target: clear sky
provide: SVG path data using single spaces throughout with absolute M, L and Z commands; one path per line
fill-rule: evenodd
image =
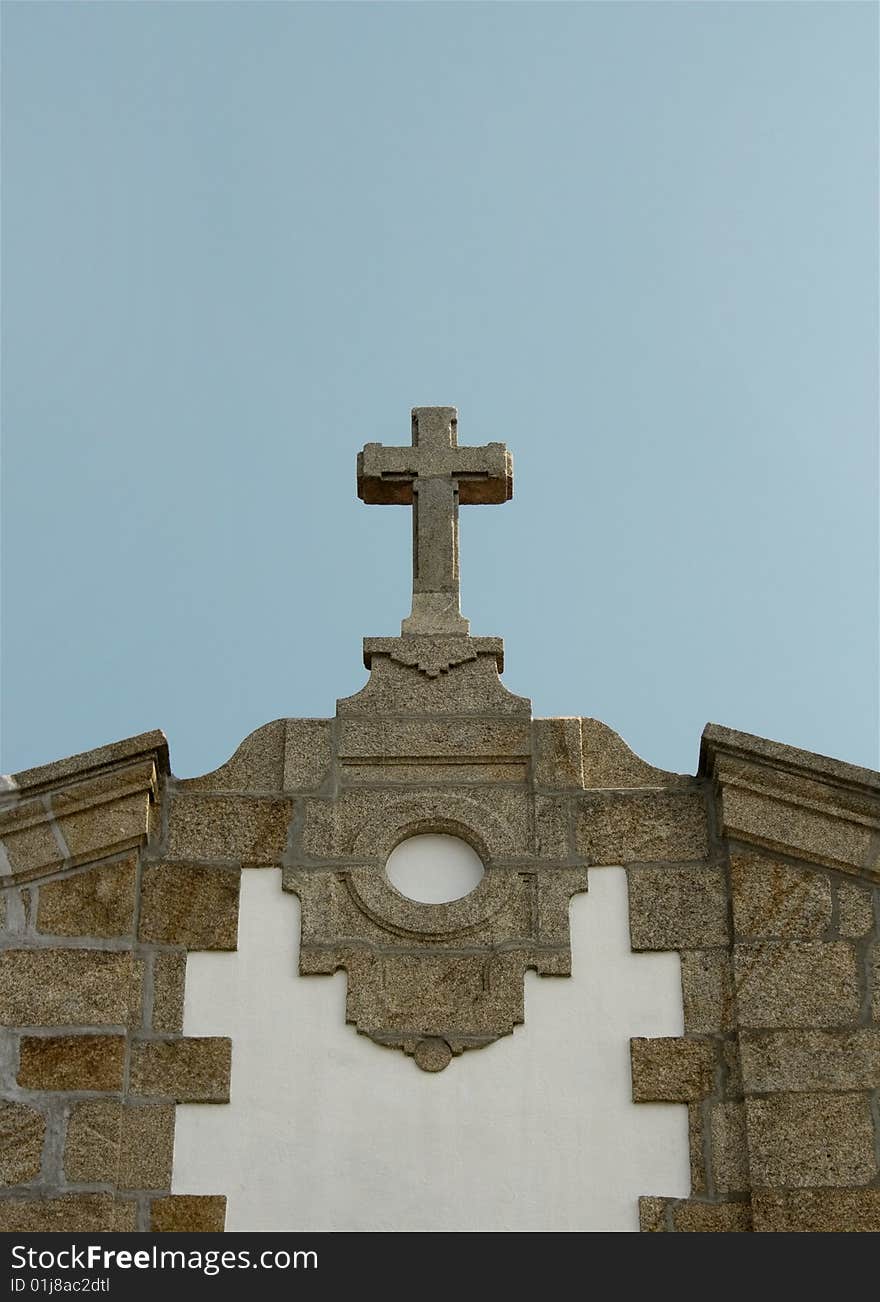
M 357 501 L 354 457 L 364 441 L 407 442 L 412 405 L 458 405 L 460 442 L 507 441 L 516 462 L 512 503 L 462 509 L 462 605 L 475 633 L 505 637 L 508 685 L 543 715 L 596 715 L 653 764 L 693 772 L 707 720 L 878 767 L 877 6 L 871 3 L 7 3 L 3 4 L 3 770 L 13 771 L 160 726 L 168 734 L 174 771 L 189 776 L 219 765 L 251 729 L 280 716 L 332 716 L 336 699 L 362 686 L 361 637 L 396 634 L 410 603 L 410 511 Z

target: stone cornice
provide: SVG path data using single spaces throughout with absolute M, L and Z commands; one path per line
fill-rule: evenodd
M 30 880 L 107 857 L 140 845 L 147 837 L 150 802 L 156 798 L 159 778 L 169 772 L 167 740 L 160 731 L 153 731 L 19 773 L 5 779 L 0 797 L 0 882 L 7 885 Z
M 712 781 L 718 800 L 723 835 L 860 876 L 872 881 L 880 881 L 880 773 L 710 723 L 703 732 L 699 773 Z

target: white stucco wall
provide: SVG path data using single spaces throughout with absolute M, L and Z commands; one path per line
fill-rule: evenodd
M 678 955 L 634 955 L 629 950 L 625 874 L 621 868 L 592 869 L 589 894 L 573 898 L 571 912 L 574 975 L 569 979 L 526 977 L 526 1022 L 513 1035 L 481 1051 L 464 1054 L 438 1075 L 423 1073 L 400 1052 L 382 1049 L 344 1024 L 345 976 L 298 978 L 299 902 L 281 892 L 278 870 L 248 870 L 243 873 L 238 953 L 189 956 L 184 1032 L 191 1035 L 229 1034 L 233 1040 L 231 1104 L 179 1106 L 175 1141 L 174 1192 L 228 1194 L 228 1231 L 636 1231 L 639 1194 L 687 1195 L 689 1189 L 685 1106 L 631 1104 L 628 1036 L 682 1034 Z

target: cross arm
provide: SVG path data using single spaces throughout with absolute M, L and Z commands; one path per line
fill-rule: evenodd
M 420 449 L 411 447 L 390 447 L 375 443 L 367 443 L 357 457 L 357 485 L 359 498 L 369 504 L 386 504 L 413 505 L 413 481 L 419 473 L 420 463 Z
M 451 476 L 459 482 L 459 503 L 464 504 L 483 504 L 502 503 L 513 498 L 513 456 L 502 443 L 491 443 L 481 447 L 460 447 L 456 449 L 457 465 Z
M 392 447 L 369 442 L 358 456 L 357 469 L 358 495 L 365 503 L 411 505 L 413 501 L 413 481 L 417 478 L 447 478 L 458 482 L 460 504 L 502 503 L 512 498 L 513 480 L 512 456 L 501 442 L 478 447 L 460 447 L 437 449 L 422 447 Z

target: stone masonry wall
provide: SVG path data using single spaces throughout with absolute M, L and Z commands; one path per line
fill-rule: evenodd
M 507 732 L 472 699 L 458 734 L 438 707 L 447 678 L 389 662 L 373 691 L 393 675 L 428 699 L 428 722 L 379 695 L 380 732 L 364 730 L 350 697 L 335 720 L 280 720 L 256 731 L 217 772 L 183 782 L 170 777 L 165 739 L 157 732 L 16 776 L 0 799 L 3 930 L 0 940 L 0 1230 L 151 1230 L 222 1229 L 225 1199 L 170 1195 L 175 1104 L 228 1100 L 231 1046 L 227 1039 L 182 1036 L 185 957 L 190 949 L 235 949 L 241 869 L 280 865 L 298 890 L 307 871 L 339 884 L 348 870 L 347 809 L 395 809 L 408 800 L 426 812 L 418 830 L 431 830 L 432 809 L 484 809 L 493 828 L 515 819 L 516 851 L 498 864 L 544 883 L 530 954 L 552 956 L 545 970 L 564 972 L 568 898 L 582 867 L 627 866 L 632 949 L 680 951 L 685 1025 L 682 1039 L 632 1040 L 633 1098 L 689 1105 L 692 1191 L 685 1201 L 648 1189 L 641 1203 L 642 1228 L 653 1232 L 880 1230 L 880 941 L 878 935 L 880 775 L 710 726 L 696 777 L 664 773 L 638 760 L 609 728 L 591 719 L 512 720 Z M 348 948 L 329 945 L 338 917 L 331 909 L 308 921 L 312 972 L 354 961 Z M 415 929 L 412 955 L 450 964 L 473 962 L 473 949 L 424 936 Z M 502 1004 L 487 1004 L 491 1036 L 509 1032 L 516 1015 L 515 985 L 506 984 Z M 424 990 L 408 992 L 405 975 L 394 989 L 392 1013 L 423 1008 Z M 380 957 L 383 943 L 373 919 L 359 942 Z M 371 1035 L 388 1011 L 368 999 Z M 464 1033 L 452 1050 L 479 1049 Z M 442 1016 L 457 1026 L 454 997 Z
M 143 861 L 161 837 L 162 798 L 168 778 L 167 746 L 161 733 L 152 733 L 15 776 L 0 795 L 0 1204 L 0 1232 L 222 1229 L 226 1199 L 170 1197 L 176 1102 L 228 1100 L 230 1045 L 226 1039 L 188 1039 L 181 1037 L 187 940 L 156 924 L 156 893 Z
M 709 796 L 711 851 L 701 884 L 692 879 L 646 881 L 644 869 L 629 869 L 633 948 L 680 950 L 686 1037 L 675 1041 L 632 1041 L 634 1099 L 689 1102 L 693 1198 L 684 1202 L 649 1196 L 641 1201 L 642 1229 L 654 1231 L 880 1231 L 880 827 L 880 781 L 877 774 L 711 725 L 704 733 L 700 770 Z

